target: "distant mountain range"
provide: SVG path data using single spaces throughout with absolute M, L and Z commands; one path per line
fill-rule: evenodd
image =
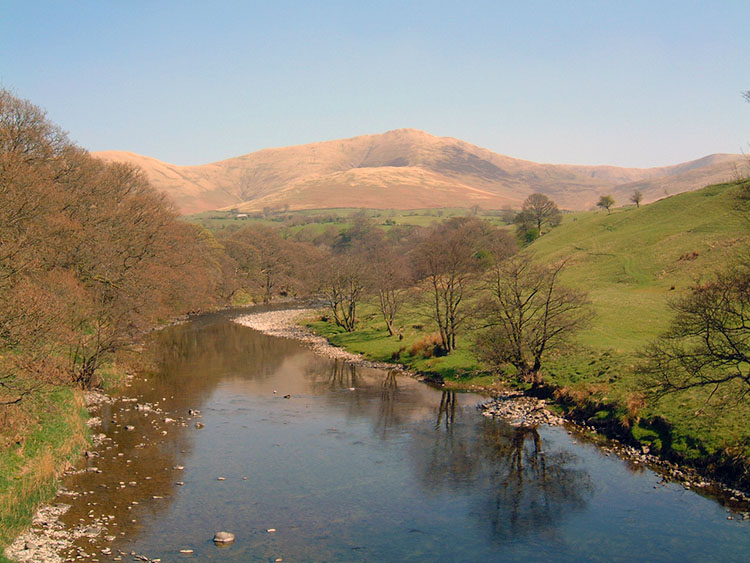
M 249 212 L 271 208 L 308 209 L 331 208 L 382 208 L 409 209 L 439 207 L 468 207 L 478 205 L 486 209 L 520 206 L 523 200 L 533 192 L 543 192 L 565 209 L 589 209 L 603 193 L 613 195 L 617 205 L 626 204 L 635 189 L 642 190 L 644 203 L 732 178 L 733 164 L 744 160 L 743 155 L 715 154 L 677 165 L 645 169 L 601 166 L 542 164 L 501 155 L 454 138 L 437 137 L 415 129 L 400 129 L 380 134 L 281 148 L 268 149 L 201 166 L 179 166 L 129 152 L 105 151 L 93 154 L 108 161 L 132 163 L 142 167 L 152 184 L 170 197 L 184 214 L 231 208 Z

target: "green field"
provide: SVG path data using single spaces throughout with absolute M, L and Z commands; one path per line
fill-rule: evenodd
M 447 218 L 471 214 L 472 210 L 464 208 L 417 209 L 409 210 L 381 209 L 330 208 L 268 213 L 252 213 L 248 214 L 236 211 L 211 211 L 188 216 L 186 220 L 199 224 L 210 230 L 235 230 L 247 225 L 259 225 L 280 228 L 286 233 L 293 234 L 306 230 L 318 234 L 327 228 L 333 226 L 338 230 L 351 226 L 352 219 L 357 216 L 367 216 L 385 229 L 398 225 L 427 226 Z M 500 212 L 478 210 L 478 215 L 494 224 L 500 225 L 507 224 L 500 218 Z

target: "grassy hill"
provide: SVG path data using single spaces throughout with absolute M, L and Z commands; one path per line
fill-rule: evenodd
M 732 208 L 732 194 L 735 184 L 721 184 L 670 197 L 645 206 L 614 209 L 610 215 L 603 211 L 582 213 L 567 216 L 565 223 L 537 240 L 530 248 L 541 261 L 567 260 L 564 283 L 588 291 L 598 314 L 592 328 L 581 335 L 581 342 L 600 348 L 612 348 L 620 352 L 633 352 L 664 329 L 670 317 L 668 301 L 682 292 L 695 280 L 725 263 L 737 246 L 749 238 L 747 224 Z

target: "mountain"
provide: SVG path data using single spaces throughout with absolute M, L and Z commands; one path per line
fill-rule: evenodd
M 288 206 L 293 209 L 336 208 L 389 208 L 468 207 L 476 205 L 486 208 L 518 207 L 531 192 L 543 192 L 565 209 L 584 209 L 593 207 L 601 194 L 611 194 L 618 204 L 625 204 L 636 188 L 643 192 L 645 202 L 727 180 L 732 176 L 733 164 L 743 159 L 742 155 L 716 154 L 683 164 L 647 169 L 598 166 L 542 164 L 501 155 L 454 138 L 437 137 L 415 129 L 400 129 L 380 134 L 281 148 L 268 149 L 200 166 L 178 166 L 129 152 L 106 151 L 93 154 L 108 161 L 132 163 L 141 167 L 155 187 L 172 198 L 182 213 L 188 214 L 223 208 L 251 211 Z

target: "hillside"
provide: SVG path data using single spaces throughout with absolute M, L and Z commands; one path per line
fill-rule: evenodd
M 623 204 L 637 187 L 643 192 L 645 203 L 731 178 L 733 163 L 741 159 L 740 155 L 720 154 L 673 166 L 644 169 L 619 167 L 540 164 L 497 154 L 457 139 L 434 136 L 414 129 L 401 129 L 381 134 L 290 147 L 269 149 L 201 166 L 177 166 L 148 157 L 121 151 L 98 152 L 93 154 L 108 161 L 133 163 L 143 168 L 152 184 L 170 197 L 184 214 L 224 208 L 254 211 L 270 208 L 312 209 L 350 207 L 413 209 L 431 207 L 469 207 L 476 205 L 486 208 L 518 207 L 531 192 L 545 192 L 564 209 L 589 209 L 602 193 L 610 193 Z
M 566 218 L 565 223 L 534 242 L 530 248 L 538 259 L 545 261 L 568 260 L 564 278 L 567 283 L 588 291 L 596 308 L 597 315 L 592 328 L 583 335 L 585 343 L 598 347 L 610 347 L 618 351 L 632 352 L 665 329 L 671 314 L 667 303 L 696 280 L 722 266 L 741 244 L 747 244 L 750 237 L 746 223 L 732 208 L 733 184 L 721 184 L 666 198 L 646 206 L 616 209 L 610 215 L 603 211 L 574 214 Z

